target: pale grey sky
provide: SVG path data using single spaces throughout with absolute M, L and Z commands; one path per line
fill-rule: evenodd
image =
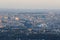
M 60 0 L 0 0 L 0 8 L 10 8 L 23 9 L 60 9 Z

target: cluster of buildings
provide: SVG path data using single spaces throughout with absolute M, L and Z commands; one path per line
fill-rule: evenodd
M 20 13 L 16 15 L 12 15 L 11 13 L 11 15 L 3 16 L 0 15 L 0 32 L 2 28 L 4 31 L 4 29 L 7 30 L 11 29 L 12 30 L 17 30 L 18 29 L 22 31 L 19 32 L 24 32 L 22 30 L 26 30 L 26 33 L 28 31 L 30 33 L 39 33 L 44 32 L 42 33 L 49 32 L 60 32 L 60 26 L 59 28 L 60 24 L 60 20 L 59 22 L 60 18 L 59 20 L 60 15 L 59 17 L 57 13 L 57 15 L 54 13 L 51 12 L 47 13 Z M 2 32 L 4 32 L 3 30 Z

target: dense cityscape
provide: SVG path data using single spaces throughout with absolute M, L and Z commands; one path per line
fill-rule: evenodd
M 24 10 L 25 11 L 21 10 L 23 11 L 15 10 L 10 11 L 12 10 L 0 10 L 0 40 L 57 40 L 55 39 L 59 40 L 60 38 L 59 34 L 60 36 L 60 12 L 56 10 L 54 11 L 55 10 L 50 11 L 52 10 L 45 10 L 39 11 L 41 10 L 36 10 L 32 11 L 34 10 L 28 10 L 30 11 Z

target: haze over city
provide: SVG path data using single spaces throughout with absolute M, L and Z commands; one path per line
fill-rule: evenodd
M 60 9 L 60 0 L 0 0 L 0 8 L 4 8 L 13 9 Z
M 60 0 L 0 0 L 0 40 L 60 40 Z

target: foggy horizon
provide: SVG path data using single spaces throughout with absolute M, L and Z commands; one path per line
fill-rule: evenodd
M 3 8 L 6 9 L 4 8 L 9 9 L 60 9 L 60 0 L 0 0 L 0 8 Z

